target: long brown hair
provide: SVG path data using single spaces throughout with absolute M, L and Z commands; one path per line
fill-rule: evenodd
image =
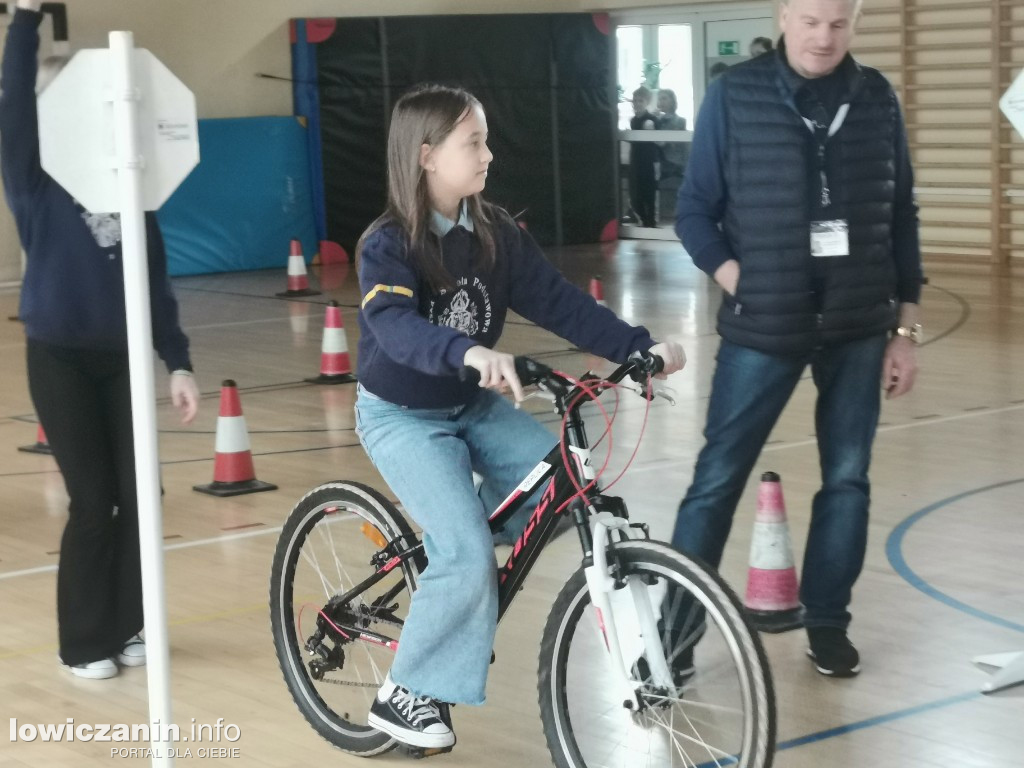
M 408 256 L 433 290 L 454 287 L 454 279 L 444 267 L 439 240 L 430 230 L 431 207 L 425 173 L 420 164 L 421 145 L 436 146 L 443 142 L 467 114 L 480 103 L 473 95 L 463 89 L 430 84 L 418 86 L 401 97 L 393 108 L 387 146 L 388 198 L 386 212 L 370 225 L 357 243 L 356 256 L 358 260 L 366 237 L 388 223 L 398 224 L 408 237 Z M 482 266 L 491 270 L 495 261 L 495 243 L 493 223 L 497 209 L 482 199 L 478 193 L 465 198 L 475 233 L 481 243 Z

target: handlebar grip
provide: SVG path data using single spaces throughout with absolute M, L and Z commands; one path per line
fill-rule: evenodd
M 632 369 L 629 373 L 630 378 L 641 384 L 648 376 L 652 376 L 661 372 L 664 368 L 664 359 L 658 355 L 653 354 L 648 351 L 637 351 L 630 356 L 629 360 L 633 365 Z
M 534 384 L 541 380 L 546 376 L 552 373 L 552 369 L 526 356 L 515 356 L 514 361 L 517 376 L 524 387 Z M 476 369 L 469 366 L 463 366 L 459 371 L 459 378 L 462 383 L 479 383 L 481 373 Z

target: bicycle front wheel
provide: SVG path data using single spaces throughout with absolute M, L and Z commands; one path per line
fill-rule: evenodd
M 391 665 L 394 645 L 387 640 L 397 641 L 418 576 L 417 561 L 410 558 L 396 568 L 394 562 L 384 565 L 380 554 L 396 537 L 413 535 L 406 521 L 387 499 L 368 486 L 352 482 L 332 482 L 310 491 L 293 509 L 281 533 L 272 568 L 270 598 L 272 632 L 278 659 L 289 691 L 305 718 L 321 736 L 345 751 L 362 756 L 375 755 L 395 747 L 395 740 L 366 724 L 371 702 Z M 383 569 L 387 576 L 344 601 L 338 599 Z
M 662 648 L 673 674 L 672 686 L 656 686 L 641 646 L 620 638 L 625 663 L 631 666 L 633 679 L 640 683 L 640 708 L 624 700 L 619 673 L 613 670 L 597 615 L 593 609 L 584 573 L 581 568 L 562 589 L 548 619 L 541 644 L 539 689 L 541 717 L 550 751 L 558 768 L 686 768 L 737 765 L 741 768 L 770 768 L 775 748 L 775 712 L 774 693 L 767 660 L 759 638 L 746 621 L 738 599 L 719 575 L 699 562 L 655 541 L 627 541 L 610 545 L 607 558 L 626 588 L 616 591 L 612 605 L 616 625 L 628 624 L 632 598 L 631 581 L 642 586 L 657 617 Z

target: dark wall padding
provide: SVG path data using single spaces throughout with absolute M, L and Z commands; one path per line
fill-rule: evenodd
M 334 33 L 317 44 L 316 57 L 327 235 L 350 251 L 367 224 L 383 211 L 385 203 L 385 144 L 391 108 L 399 96 L 416 83 L 434 82 L 465 87 L 481 100 L 486 112 L 494 156 L 485 196 L 520 217 L 541 244 L 597 242 L 615 215 L 615 96 L 610 73 L 611 51 L 605 16 L 586 14 L 549 14 L 541 15 L 465 15 L 333 20 Z

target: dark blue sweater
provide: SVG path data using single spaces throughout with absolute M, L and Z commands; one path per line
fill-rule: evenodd
M 120 224 L 117 214 L 90 214 L 41 168 L 40 161 L 35 88 L 39 40 L 38 29 L 43 14 L 18 9 L 8 31 L 0 76 L 0 162 L 4 188 L 27 259 L 19 312 L 29 338 L 50 344 L 83 349 L 127 350 L 127 341 Z M 166 256 L 158 222 L 151 212 L 145 216 L 154 346 L 169 370 L 190 368 L 188 341 L 178 324 L 178 308 L 167 277 Z
M 367 236 L 359 256 L 359 281 L 363 296 L 357 374 L 362 385 L 372 393 L 391 402 L 415 408 L 448 407 L 468 403 L 480 389 L 475 383 L 461 382 L 458 377 L 466 351 L 477 344 L 493 348 L 501 335 L 508 309 L 580 347 L 615 362 L 624 362 L 633 351 L 649 349 L 654 343 L 645 328 L 630 326 L 566 280 L 547 260 L 532 238 L 502 212 L 495 224 L 496 264 L 490 272 L 474 266 L 474 256 L 481 248 L 477 236 L 458 225 L 440 240 L 443 263 L 456 282 L 455 288 L 433 293 L 407 256 L 408 238 L 399 226 L 387 224 Z

